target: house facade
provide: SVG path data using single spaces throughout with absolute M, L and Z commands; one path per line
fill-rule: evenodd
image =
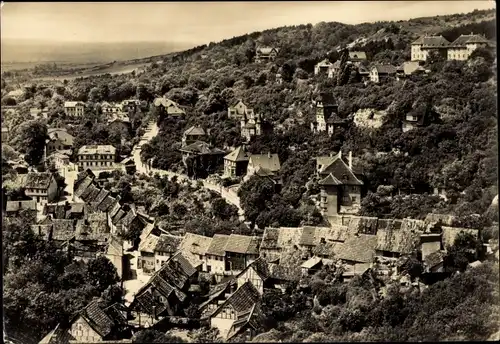
M 262 134 L 262 126 L 261 115 L 252 111 L 247 114 L 246 112 L 240 119 L 241 135 L 247 142 L 251 140 L 252 137 L 259 136 Z
M 245 115 L 251 117 L 253 116 L 253 109 L 244 104 L 241 98 L 238 102 L 228 107 L 228 116 L 229 118 L 240 119 L 244 117 Z
M 252 175 L 268 176 L 274 179 L 274 178 L 278 176 L 278 173 L 281 167 L 279 158 L 278 154 L 269 152 L 268 154 L 254 154 L 250 155 L 248 163 L 247 170 L 245 178 L 247 181 Z
M 447 57 L 447 50 L 450 42 L 442 36 L 424 36 L 419 38 L 411 44 L 411 61 L 425 61 L 431 52 L 437 52 L 445 58 Z
M 246 175 L 249 159 L 249 154 L 245 150 L 243 146 L 239 146 L 233 151 L 224 157 L 224 175 L 233 178 L 234 178 Z
M 8 127 L 2 125 L 1 130 L 1 141 L 3 144 L 7 144 L 9 142 L 10 138 L 9 131 Z
M 198 126 L 193 126 L 189 128 L 183 133 L 182 142 L 182 146 L 190 145 L 191 144 L 197 141 L 203 141 L 206 137 L 206 133 L 204 129 L 202 127 Z
M 274 47 L 260 46 L 261 47 L 257 47 L 255 61 L 258 62 L 263 62 L 274 61 L 277 56 L 279 52 L 279 49 Z
M 485 37 L 471 33 L 470 35 L 462 35 L 450 44 L 447 50 L 447 60 L 467 60 L 474 51 L 479 48 L 486 48 L 491 46 L 491 44 Z
M 184 117 L 186 114 L 186 112 L 182 106 L 172 100 L 171 100 L 164 97 L 160 98 L 156 98 L 153 103 L 155 107 L 160 108 L 161 113 L 167 116 L 169 116 L 175 118 Z
M 337 155 L 326 157 L 320 157 L 316 158 L 316 173 L 320 179 L 319 184 L 321 189 L 320 198 L 320 208 L 323 214 L 329 216 L 336 215 L 340 213 L 354 214 L 359 210 L 361 201 L 361 189 L 364 183 L 353 173 L 352 160 L 352 156 L 349 152 L 349 159 L 347 164 L 343 161 L 341 151 Z
M 334 132 L 336 127 L 344 125 L 345 121 L 340 118 L 338 114 L 338 106 L 332 94 L 328 93 L 320 93 L 313 101 L 313 105 L 315 108 L 315 119 L 311 123 L 311 131 L 314 133 L 326 132 L 331 136 Z
M 110 145 L 88 145 L 80 148 L 77 156 L 78 162 L 78 166 L 82 169 L 102 170 L 107 169 L 113 169 L 115 166 L 116 148 Z
M 325 74 L 327 74 L 328 76 L 329 71 L 333 64 L 327 59 L 324 59 L 314 66 L 314 75 Z
M 60 128 L 48 128 L 48 134 L 49 138 L 46 142 L 46 152 L 47 156 L 51 155 L 54 151 L 66 151 L 70 154 L 73 147 L 74 137 L 68 133 L 66 129 Z
M 223 166 L 223 158 L 226 152 L 217 148 L 212 148 L 208 143 L 201 141 L 197 141 L 189 145 L 182 147 L 180 150 L 182 154 L 182 160 L 184 165 L 188 170 L 188 175 L 198 176 L 200 172 L 204 174 L 209 174 L 213 173 Z M 192 158 L 192 165 L 188 165 L 188 159 Z
M 65 113 L 67 116 L 74 117 L 78 117 L 83 116 L 85 109 L 85 103 L 80 101 L 68 101 L 64 103 L 64 107 Z
M 370 71 L 369 77 L 371 82 L 376 83 L 381 83 L 392 79 L 396 77 L 397 72 L 397 68 L 391 65 L 385 65 L 377 64 L 372 67 Z
M 57 182 L 53 174 L 46 172 L 44 173 L 32 172 L 28 174 L 24 186 L 26 196 L 31 198 L 39 204 L 43 204 L 50 203 L 56 201 L 59 193 Z

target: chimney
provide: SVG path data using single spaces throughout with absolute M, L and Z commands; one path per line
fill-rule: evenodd
M 342 158 L 342 151 L 340 150 L 338 154 L 338 157 L 341 158 Z
M 268 155 L 269 160 L 271 157 L 271 153 L 269 150 Z
M 352 169 L 352 151 L 349 151 L 348 158 L 348 163 L 349 169 L 353 170 Z

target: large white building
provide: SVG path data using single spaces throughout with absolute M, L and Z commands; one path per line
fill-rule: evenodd
M 114 168 L 115 164 L 116 148 L 110 145 L 87 145 L 80 148 L 77 155 L 78 159 L 78 164 L 79 168 L 84 169 L 88 169 L 86 168 L 97 170 Z

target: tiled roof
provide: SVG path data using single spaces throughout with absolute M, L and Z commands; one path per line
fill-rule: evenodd
M 341 157 L 341 151 L 337 155 L 330 157 L 320 157 L 316 158 L 318 166 L 321 165 L 319 172 L 320 175 L 326 177 L 331 173 L 334 178 L 324 179 L 321 181 L 325 183 L 330 182 L 333 183 L 339 181 L 344 185 L 363 185 L 363 182 L 356 177 L 353 172 Z M 331 183 L 326 185 L 332 185 Z
M 270 47 L 261 46 L 263 47 L 259 47 L 255 50 L 259 53 L 265 55 L 269 55 L 274 49 L 276 52 L 280 52 L 278 48 Z
M 217 148 L 210 148 L 210 146 L 208 143 L 201 141 L 197 141 L 180 149 L 180 151 L 185 152 L 201 154 L 225 154 L 225 152 Z
M 243 146 L 240 146 L 238 147 L 230 153 L 224 157 L 225 160 L 234 161 L 234 162 L 241 161 L 247 161 L 249 160 L 249 156 L 245 151 Z
M 211 242 L 206 252 L 206 254 L 218 256 L 224 256 L 225 254 L 225 247 L 228 241 L 230 236 L 229 235 L 215 234 L 213 237 Z
M 80 105 L 84 106 L 85 104 L 83 102 L 79 101 L 66 101 L 65 100 L 64 105 L 65 108 L 70 107 L 74 107 L 78 105 Z
M 227 335 L 226 340 L 228 341 L 242 331 L 247 325 L 251 326 L 254 330 L 258 331 L 262 326 L 263 322 L 265 321 L 265 317 L 262 312 L 259 304 L 257 302 L 251 309 L 237 316 L 237 319 L 233 323 Z
M 192 135 L 197 136 L 206 135 L 206 134 L 203 128 L 199 126 L 193 126 L 189 128 L 184 132 L 184 135 L 189 136 L 187 135 Z
M 445 47 L 447 46 L 451 43 L 442 36 L 420 36 L 416 41 L 412 42 L 412 45 L 423 45 L 423 47 L 429 47 L 427 48 L 438 47 Z
M 185 276 L 189 277 L 193 276 L 196 272 L 197 271 L 189 261 L 185 257 L 183 252 L 178 252 L 169 259 L 169 264 L 165 264 L 165 266 L 173 266 L 184 274 Z
M 157 243 L 154 250 L 156 252 L 161 252 L 172 253 L 170 254 L 177 252 L 182 241 L 182 237 L 169 235 L 161 234 Z
M 244 270 L 246 270 L 250 267 L 254 269 L 257 274 L 264 280 L 266 280 L 272 276 L 271 271 L 268 264 L 263 258 L 259 257 L 245 268 Z M 242 272 L 238 275 L 241 275 L 245 272 Z
M 248 236 L 235 234 L 231 234 L 226 244 L 225 249 L 226 252 L 230 252 L 246 254 L 258 254 L 258 247 L 260 239 L 257 237 Z
M 373 68 L 377 70 L 378 74 L 396 74 L 397 70 L 398 69 L 394 66 L 386 64 L 377 64 L 372 67 Z
M 149 235 L 145 240 L 141 240 L 139 247 L 139 251 L 142 252 L 154 253 L 156 247 L 159 241 L 159 237 L 154 235 Z
M 212 238 L 191 233 L 186 233 L 184 237 L 180 246 L 180 250 L 183 251 L 198 255 L 205 255 L 207 250 L 211 243 Z
M 424 221 L 427 223 L 434 224 L 439 222 L 440 220 L 443 225 L 451 226 L 452 222 L 453 224 L 454 217 L 453 215 L 439 214 L 433 213 L 429 213 L 426 217 Z
M 334 177 L 332 173 L 329 174 L 318 182 L 319 185 L 342 185 L 342 181 L 341 183 L 337 178 Z
M 467 43 L 468 44 L 481 43 L 489 43 L 489 41 L 479 35 L 476 35 L 472 34 L 470 35 L 462 35 L 450 44 L 451 47 L 465 47 Z
M 92 180 L 95 178 L 95 174 L 89 169 L 85 170 L 82 170 L 84 171 L 78 173 L 77 176 L 77 177 L 74 183 L 75 187 L 79 185 L 81 181 L 82 181 L 88 177 L 89 178 Z
M 114 322 L 99 305 L 99 301 L 93 301 L 82 311 L 79 313 L 99 335 L 103 338 L 107 336 L 111 333 L 114 326 Z
M 97 196 L 101 190 L 100 189 L 100 188 L 93 184 L 91 184 L 82 194 L 80 197 L 84 202 L 88 204 L 89 203 L 93 202 L 93 201 Z
M 272 172 L 278 172 L 281 168 L 279 159 L 278 154 L 251 154 L 249 160 L 249 166 L 253 166 L 255 169 L 258 167 L 264 168 Z
M 411 253 L 418 245 L 420 241 L 420 235 L 425 231 L 426 225 L 423 221 L 418 220 L 404 219 L 399 229 L 397 229 L 397 222 L 391 221 L 387 221 L 387 227 L 381 227 L 380 223 L 379 226 L 376 237 L 377 237 L 377 250 L 405 254 Z
M 107 197 L 110 192 L 107 190 L 103 188 L 103 190 L 102 188 L 95 198 L 92 203 L 94 203 L 93 206 L 95 208 Z
M 312 246 L 314 245 L 314 241 L 315 229 L 314 227 L 307 226 L 302 228 L 302 235 L 299 242 L 300 245 L 308 246 Z
M 66 129 L 60 128 L 48 128 L 48 136 L 49 136 L 51 140 L 59 139 L 65 145 L 72 146 L 74 141 L 74 137 L 68 133 Z
M 26 181 L 24 185 L 25 188 L 47 189 L 48 189 L 49 186 L 53 178 L 52 174 L 48 172 L 38 173 L 40 172 L 32 172 L 28 173 Z
M 52 219 L 52 240 L 64 241 L 72 239 L 75 235 L 75 220 L 57 219 Z
M 424 264 L 427 269 L 431 269 L 439 264 L 444 261 L 445 253 L 442 251 L 436 251 L 432 253 L 431 253 L 425 257 L 424 262 Z
M 116 200 L 115 198 L 108 194 L 106 198 L 99 204 L 98 209 L 100 211 L 105 212 L 109 210 L 107 209 L 110 209 Z
M 107 255 L 111 255 L 122 256 L 124 255 L 123 245 L 123 241 L 122 239 L 112 235 L 111 234 L 108 246 L 106 252 Z
M 236 314 L 245 312 L 251 309 L 254 305 L 260 301 L 260 294 L 251 282 L 246 282 L 234 292 L 212 315 L 212 317 L 217 315 L 224 307 L 231 306 L 235 310 Z
M 92 183 L 93 181 L 93 179 L 89 177 L 84 177 L 84 179 L 80 181 L 79 185 L 75 184 L 74 194 L 76 194 L 74 195 L 81 198 L 82 195 Z
M 368 263 L 372 262 L 375 254 L 375 249 L 377 245 L 377 235 L 372 235 L 361 234 L 357 235 L 354 235 L 347 238 L 342 247 L 337 257 L 343 260 L 358 262 L 361 263 Z

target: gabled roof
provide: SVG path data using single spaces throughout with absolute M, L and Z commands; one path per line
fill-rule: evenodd
M 253 308 L 256 303 L 260 301 L 260 295 L 258 291 L 251 282 L 246 282 L 234 292 L 212 315 L 212 317 L 216 316 L 224 308 L 229 306 L 233 308 L 236 314 L 236 315 L 241 314 Z
M 57 219 L 52 219 L 52 240 L 65 241 L 72 239 L 75 235 L 75 220 Z
M 385 223 L 386 227 L 384 228 L 380 222 L 377 232 L 377 250 L 403 254 L 409 254 L 420 244 L 420 234 L 424 233 L 426 226 L 425 222 L 420 220 L 404 219 L 402 222 L 386 220 Z
M 244 161 L 248 161 L 249 159 L 249 154 L 246 153 L 243 146 L 240 146 L 238 147 L 230 153 L 225 156 L 224 159 L 227 160 L 235 162 Z
M 89 304 L 85 309 L 80 312 L 80 314 L 99 335 L 103 338 L 110 334 L 114 326 L 114 322 L 99 305 L 97 300 Z
M 111 234 L 108 246 L 106 252 L 107 255 L 123 256 L 124 254 L 123 240 Z
M 347 238 L 342 247 L 337 257 L 343 260 L 356 262 L 361 263 L 371 263 L 375 255 L 375 250 L 377 246 L 377 235 L 356 234 Z
M 217 148 L 210 148 L 210 146 L 208 143 L 201 141 L 197 141 L 180 149 L 181 152 L 196 153 L 201 155 L 208 154 L 225 154 L 225 152 Z
M 207 255 L 224 256 L 225 256 L 225 247 L 228 241 L 230 236 L 228 235 L 219 234 L 215 234 L 213 237 L 211 242 L 206 252 Z
M 238 277 L 244 274 L 244 272 L 250 268 L 253 268 L 254 270 L 260 278 L 264 281 L 272 277 L 272 274 L 269 266 L 267 262 L 261 257 L 259 257 L 245 268 L 237 277 Z
M 268 170 L 272 172 L 278 172 L 281 168 L 278 154 L 252 154 L 249 158 L 249 166 L 251 166 L 256 169 L 258 167 L 260 167 Z
M 341 183 L 337 178 L 334 177 L 332 173 L 331 172 L 328 176 L 322 179 L 317 183 L 320 185 L 342 185 L 342 181 Z
M 408 62 L 404 62 L 403 66 L 402 70 L 403 69 L 405 75 L 410 75 L 415 72 L 418 71 L 425 71 L 425 69 L 419 65 L 419 61 L 406 61 Z
M 372 71 L 374 69 L 376 70 L 378 74 L 396 74 L 397 70 L 398 69 L 394 66 L 387 64 L 376 64 L 372 67 Z
M 264 55 L 268 55 L 274 50 L 277 54 L 279 51 L 279 49 L 278 48 L 263 46 L 259 46 L 261 47 L 257 47 L 256 51 L 261 54 Z
M 190 233 L 186 233 L 180 245 L 180 250 L 188 252 L 197 255 L 205 255 L 207 250 L 211 243 L 212 238 L 196 234 Z
M 161 234 L 154 249 L 155 252 L 164 252 L 173 254 L 174 253 L 178 251 L 183 238 L 179 236 L 175 236 L 163 234 Z
M 354 174 L 352 170 L 346 164 L 341 157 L 341 152 L 332 157 L 320 157 L 316 158 L 317 162 L 317 165 L 322 165 L 318 172 L 322 176 L 327 176 L 321 182 L 330 184 L 323 184 L 325 185 L 341 185 L 339 184 L 334 184 L 339 182 L 343 185 L 363 185 L 363 182 L 358 179 Z
M 206 135 L 206 133 L 204 129 L 202 127 L 198 126 L 193 126 L 189 128 L 184 132 L 184 135 L 188 136 L 189 135 L 197 136 Z
M 333 64 L 327 59 L 325 59 L 321 61 L 316 64 L 316 66 L 329 66 Z
M 49 189 L 48 188 L 53 178 L 52 174 L 48 172 L 38 173 L 40 172 L 31 172 L 27 174 L 26 180 L 24 186 L 26 188 L 45 189 Z
M 258 247 L 260 239 L 254 236 L 248 236 L 236 234 L 231 234 L 228 239 L 226 245 L 224 249 L 227 252 L 239 253 L 244 254 L 258 254 Z

